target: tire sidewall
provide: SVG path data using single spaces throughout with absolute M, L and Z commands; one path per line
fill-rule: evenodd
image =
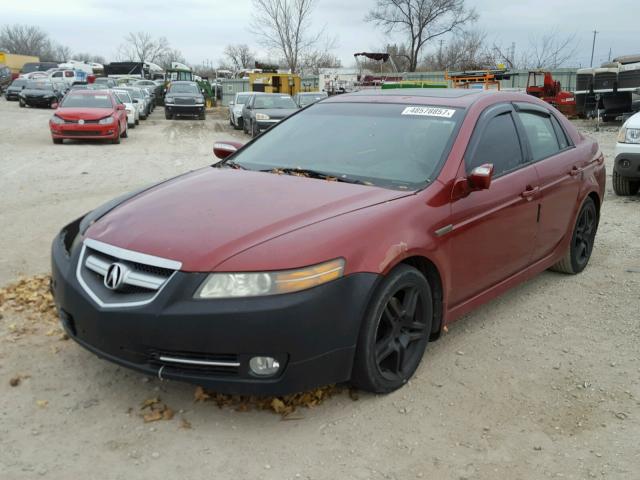
M 407 265 L 400 265 L 392 270 L 377 288 L 372 296 L 361 328 L 354 366 L 354 371 L 360 378 L 353 378 L 355 386 L 380 393 L 386 393 L 400 388 L 415 373 L 428 343 L 433 321 L 433 304 L 431 288 L 425 277 L 416 269 Z M 375 345 L 379 322 L 383 311 L 391 297 L 401 288 L 410 285 L 422 286 L 423 293 L 423 305 L 426 322 L 425 338 L 420 340 L 418 362 L 402 382 L 394 382 L 382 376 L 375 358 Z
M 571 266 L 574 273 L 579 273 L 583 271 L 589 263 L 591 254 L 592 254 L 599 221 L 598 213 L 594 202 L 591 197 L 587 196 L 580 209 L 577 215 L 571 239 L 570 252 Z M 578 263 L 576 250 L 575 247 L 575 236 L 577 231 L 579 220 L 586 208 L 592 208 L 595 216 L 595 223 L 591 249 L 586 262 L 582 266 Z

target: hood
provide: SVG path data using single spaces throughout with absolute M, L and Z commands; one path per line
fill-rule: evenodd
M 38 97 L 51 97 L 55 96 L 55 92 L 48 90 L 26 89 L 22 90 L 23 95 L 27 96 Z
M 294 113 L 299 109 L 296 108 L 294 109 L 256 109 L 255 112 L 264 114 L 268 115 L 271 119 L 280 119 L 285 118 Z
M 77 120 L 81 119 L 86 120 L 98 120 L 106 117 L 112 114 L 113 110 L 106 108 L 59 108 L 54 112 L 57 116 L 66 120 Z
M 179 261 L 184 271 L 213 271 L 217 265 L 234 255 L 268 240 L 329 218 L 412 194 L 408 192 L 285 175 L 208 167 L 182 176 L 145 191 L 120 205 L 93 224 L 86 232 L 87 237 L 126 249 Z

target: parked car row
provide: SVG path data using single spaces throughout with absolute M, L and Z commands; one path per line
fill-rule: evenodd
M 241 92 L 236 94 L 234 100 L 229 103 L 229 123 L 236 129 L 240 129 L 254 137 L 300 109 L 306 107 L 327 97 L 326 92 L 301 92 L 292 97 L 290 95 L 258 92 Z

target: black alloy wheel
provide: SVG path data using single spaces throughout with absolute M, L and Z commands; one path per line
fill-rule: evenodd
M 587 197 L 582 206 L 578 214 L 572 235 L 570 244 L 565 255 L 561 260 L 551 267 L 552 270 L 558 271 L 563 273 L 576 274 L 582 272 L 587 265 L 593 250 L 598 224 L 598 213 L 594 201 L 591 197 Z
M 577 221 L 575 229 L 572 248 L 574 249 L 576 263 L 580 271 L 585 268 L 590 258 L 593 248 L 598 222 L 596 209 L 593 201 L 590 199 L 582 208 Z
M 407 265 L 399 265 L 388 275 L 373 296 L 368 314 L 364 321 L 358 344 L 352 379 L 354 385 L 364 390 L 380 393 L 386 393 L 398 389 L 410 379 L 420 363 L 430 336 L 433 316 L 433 310 L 431 289 L 427 280 L 418 270 Z

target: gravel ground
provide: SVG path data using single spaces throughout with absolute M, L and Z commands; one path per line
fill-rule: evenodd
M 546 272 L 455 323 L 441 340 L 430 345 L 417 375 L 404 389 L 387 396 L 360 394 L 357 402 L 344 392 L 313 409 L 302 408 L 286 419 L 267 411 L 240 412 L 210 403 L 195 403 L 193 386 L 147 378 L 100 360 L 73 343 L 48 334 L 51 324 L 40 325 L 25 314 L 5 310 L 0 319 L 0 477 L 4 480 L 41 478 L 126 479 L 136 478 L 389 479 L 433 478 L 442 479 L 635 479 L 640 469 L 640 197 L 622 199 L 613 195 L 609 180 L 594 252 L 589 267 L 577 277 Z M 222 111 L 209 114 L 207 121 L 166 121 L 159 109 L 120 145 L 76 144 L 52 145 L 47 126 L 50 110 L 19 109 L 17 104 L 0 100 L 0 147 L 1 225 L 0 286 L 20 276 L 47 273 L 50 241 L 63 224 L 120 193 L 210 163 L 213 141 L 243 135 L 230 129 Z M 172 419 L 145 424 L 140 416 L 141 403 L 156 396 L 177 413 Z M 580 128 L 597 138 L 606 154 L 609 177 L 617 126 L 609 126 L 594 134 L 592 124 L 580 123 Z M 15 375 L 25 376 L 17 387 L 9 384 Z

